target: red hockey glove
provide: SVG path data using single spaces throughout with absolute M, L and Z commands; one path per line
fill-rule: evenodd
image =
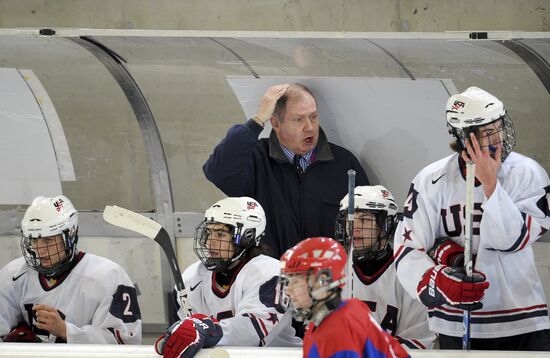
M 204 342 L 203 348 L 209 348 L 213 347 L 220 341 L 223 336 L 223 332 L 222 328 L 219 323 L 219 322 L 216 318 L 207 316 L 203 314 L 193 314 L 192 317 L 200 319 L 202 322 L 208 326 L 208 328 L 205 333 Z
M 438 265 L 426 271 L 421 280 L 417 288 L 417 292 L 420 299 L 423 304 L 429 307 L 438 306 L 446 304 L 465 310 L 476 310 L 482 308 L 482 303 L 480 302 L 484 295 L 484 291 L 489 287 L 486 277 L 483 273 L 474 270 L 473 275 L 469 278 L 465 273 L 464 268 L 454 268 L 443 265 Z
M 8 335 L 4 337 L 3 342 L 17 342 L 34 343 L 38 343 L 42 341 L 36 336 L 32 330 L 28 325 L 24 324 L 16 327 L 12 329 Z
M 436 264 L 440 265 L 444 265 L 453 267 L 457 267 L 464 266 L 464 248 L 462 247 L 451 239 L 446 237 L 442 237 L 435 240 L 434 246 L 428 251 L 428 255 L 433 259 Z
M 168 358 L 190 358 L 195 356 L 202 347 L 206 348 L 214 346 L 222 338 L 223 332 L 217 321 L 204 315 L 196 314 L 193 316 L 177 322 L 167 329 L 167 331 L 164 335 L 159 337 L 155 343 L 155 349 L 157 353 Z

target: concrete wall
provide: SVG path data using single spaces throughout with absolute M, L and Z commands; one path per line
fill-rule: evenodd
M 0 0 L 0 27 L 52 27 L 148 29 L 215 30 L 329 31 L 383 32 L 425 32 L 487 30 L 550 31 L 550 0 L 466 0 L 462 1 L 448 0 L 248 0 L 33 0 Z

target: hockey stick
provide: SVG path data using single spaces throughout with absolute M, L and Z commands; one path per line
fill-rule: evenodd
M 466 166 L 466 187 L 465 210 L 465 231 L 464 254 L 464 262 L 466 275 L 471 277 L 473 273 L 473 267 L 471 247 L 472 243 L 473 223 L 473 214 L 474 204 L 473 197 L 475 182 L 475 163 L 467 161 Z M 463 339 L 463 350 L 470 350 L 470 340 L 471 326 L 470 322 L 471 314 L 470 310 L 463 310 L 463 317 L 464 332 Z
M 352 169 L 347 171 L 348 177 L 348 214 L 347 218 L 348 234 L 348 241 L 349 249 L 347 265 L 348 270 L 348 289 L 350 293 L 350 298 L 353 298 L 353 249 L 354 217 L 355 212 L 354 201 L 355 182 L 355 178 L 356 172 Z
M 174 250 L 171 243 L 170 238 L 167 232 L 160 224 L 153 220 L 137 213 L 121 207 L 108 205 L 105 208 L 103 215 L 104 220 L 113 225 L 135 232 L 152 239 L 159 244 L 168 260 L 172 274 L 176 284 L 176 289 L 179 303 L 187 316 L 191 316 L 191 310 L 188 304 L 187 297 L 187 291 L 185 287 Z

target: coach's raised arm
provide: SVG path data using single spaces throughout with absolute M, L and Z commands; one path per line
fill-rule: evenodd
M 357 185 L 368 185 L 367 175 L 351 152 L 329 142 L 319 124 L 317 102 L 311 90 L 300 84 L 282 84 L 269 88 L 263 97 L 257 114 L 245 123 L 232 126 L 225 137 L 217 146 L 203 167 L 206 177 L 228 196 L 249 196 L 255 198 L 264 207 L 267 218 L 267 244 L 272 248 L 274 257 L 278 257 L 287 249 L 305 238 L 315 236 L 332 236 L 334 232 L 334 219 L 338 211 L 340 199 L 347 193 L 347 170 L 354 169 L 357 173 Z M 269 138 L 257 139 L 268 119 L 273 127 Z

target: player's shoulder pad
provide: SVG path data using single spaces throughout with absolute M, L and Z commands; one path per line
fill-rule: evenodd
M 96 277 L 100 278 L 111 277 L 113 280 L 120 279 L 126 280 L 130 282 L 130 278 L 124 269 L 117 263 L 107 258 L 86 252 L 83 258 L 79 264 L 84 264 L 86 273 L 88 275 L 91 277 Z
M 184 281 L 186 281 L 194 277 L 196 277 L 202 274 L 208 275 L 212 273 L 208 271 L 204 265 L 202 265 L 200 261 L 196 261 L 186 268 L 182 273 L 182 277 Z
M 416 178 L 423 179 L 431 178 L 434 175 L 445 172 L 449 167 L 458 167 L 458 153 L 454 153 L 429 164 L 420 170 L 416 176 Z
M 17 276 L 27 271 L 32 271 L 26 264 L 24 257 L 20 257 L 11 261 L 3 267 L 0 271 L 0 280 L 4 280 L 8 278 L 11 280 L 10 276 Z
M 278 276 L 280 272 L 280 261 L 276 259 L 266 255 L 260 255 L 253 258 L 248 262 L 246 264 L 241 271 L 243 275 L 252 276 L 260 278 L 263 277 L 269 279 L 274 276 Z
M 444 183 L 448 178 L 452 178 L 457 170 L 459 172 L 458 157 L 458 153 L 453 153 L 453 154 L 438 160 L 428 165 L 419 171 L 413 180 L 414 187 L 421 189 L 425 187 L 429 188 L 436 183 Z
M 548 175 L 546 171 L 538 162 L 531 158 L 515 152 L 511 152 L 507 159 L 502 164 L 502 168 L 501 173 L 507 177 L 510 181 L 517 181 L 518 184 L 526 184 L 533 180 L 538 181 L 546 182 L 548 182 Z

